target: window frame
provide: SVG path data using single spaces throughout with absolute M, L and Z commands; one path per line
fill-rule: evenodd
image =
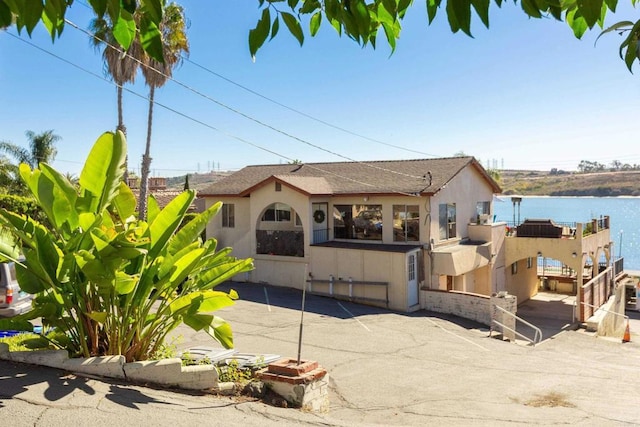
M 289 205 L 282 203 L 276 202 L 268 205 L 263 212 L 260 220 L 263 222 L 291 223 L 292 214 L 293 210 Z M 288 215 L 283 214 L 286 212 Z
M 339 239 L 363 241 L 377 241 L 382 242 L 383 238 L 383 224 L 382 205 L 378 204 L 373 205 L 357 204 L 335 204 L 331 206 L 333 220 L 334 238 Z
M 448 240 L 453 239 L 457 237 L 457 212 L 456 203 L 440 203 L 439 206 L 439 234 L 440 240 Z
M 399 205 L 392 205 L 392 212 L 394 228 L 393 237 L 393 241 L 400 243 L 416 242 L 420 241 L 420 234 L 419 205 L 397 204 Z M 417 225 L 416 233 L 411 233 L 411 236 L 415 234 L 415 238 L 410 238 L 409 228 L 409 220 L 414 220 L 415 218 Z M 403 224 L 402 231 L 402 235 L 396 234 L 395 221 L 399 221 Z M 417 213 L 416 217 L 409 217 L 413 213 Z M 397 213 L 399 217 L 395 217 Z M 401 235 L 403 238 L 399 239 Z
M 222 228 L 235 228 L 235 204 L 231 203 L 223 203 L 221 211 L 222 219 Z

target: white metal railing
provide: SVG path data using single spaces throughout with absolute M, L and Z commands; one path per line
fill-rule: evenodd
M 533 329 L 535 333 L 534 334 L 534 338 L 532 339 L 501 323 L 496 320 L 492 317 L 491 321 L 492 323 L 490 330 L 489 337 L 493 336 L 492 335 L 493 329 L 493 323 L 513 333 L 517 336 L 529 342 L 534 346 L 542 341 L 542 332 L 539 328 L 505 309 L 499 306 L 495 305 L 492 307 L 496 308 L 502 312 L 505 313 Z
M 593 305 L 583 302 L 580 303 L 595 309 L 593 313 L 594 315 L 597 311 L 601 310 L 608 313 L 613 314 L 617 316 L 623 317 L 625 320 L 629 321 L 629 316 L 627 315 L 621 314 L 614 311 L 608 310 L 601 307 L 603 306 L 598 307 L 598 306 Z

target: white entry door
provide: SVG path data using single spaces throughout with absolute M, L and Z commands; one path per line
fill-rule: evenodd
M 328 203 L 312 203 L 313 223 L 313 233 L 312 244 L 316 244 L 325 242 L 329 240 L 328 217 Z
M 408 285 L 407 289 L 408 297 L 408 308 L 419 304 L 418 276 L 417 272 L 418 266 L 417 262 L 418 260 L 417 254 L 415 252 L 408 255 L 407 258 L 407 273 Z

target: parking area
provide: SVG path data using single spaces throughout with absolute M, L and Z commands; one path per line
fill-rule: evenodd
M 416 425 L 428 422 L 451 425 L 490 424 L 546 424 L 611 425 L 640 423 L 640 347 L 636 341 L 624 344 L 568 330 L 550 337 L 536 347 L 504 342 L 488 337 L 488 328 L 462 319 L 421 311 L 410 315 L 307 294 L 303 325 L 302 358 L 316 360 L 328 370 L 331 381 L 330 410 L 325 414 L 306 414 L 303 421 L 332 425 Z M 236 347 L 240 352 L 274 353 L 289 357 L 297 357 L 302 295 L 299 291 L 265 285 L 235 283 L 224 286 L 236 288 L 241 298 L 236 305 L 218 312 L 233 326 Z M 180 337 L 179 348 L 215 345 L 208 336 L 181 326 L 173 336 Z M 268 408 L 271 417 L 289 417 L 284 409 Z

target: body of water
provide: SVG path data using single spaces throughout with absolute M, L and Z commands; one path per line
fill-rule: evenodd
M 520 206 L 520 223 L 526 219 L 551 219 L 558 222 L 588 222 L 592 219 L 607 215 L 610 217 L 611 239 L 614 243 L 615 259 L 621 254 L 624 259 L 624 268 L 631 270 L 640 270 L 640 198 L 632 197 L 601 197 L 523 197 Z M 513 222 L 514 218 L 514 207 L 510 196 L 501 196 L 494 199 L 494 212 L 497 221 Z M 516 204 L 515 211 L 515 220 L 518 221 L 518 208 Z

